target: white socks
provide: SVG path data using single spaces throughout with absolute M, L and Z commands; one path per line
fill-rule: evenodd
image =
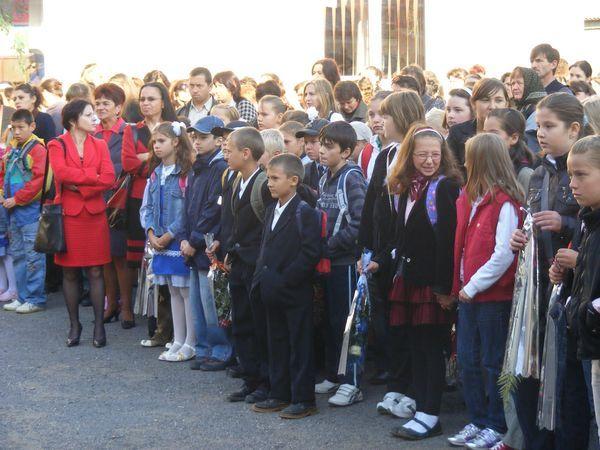
M 430 415 L 426 414 L 422 412 L 417 412 L 414 418 L 424 423 L 431 428 L 432 428 L 437 424 L 438 420 L 438 416 Z M 424 433 L 428 431 L 422 425 L 412 420 L 406 424 L 402 427 L 407 428 L 419 433 Z

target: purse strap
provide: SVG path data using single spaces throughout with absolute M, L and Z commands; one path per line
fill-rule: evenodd
M 46 187 L 49 173 L 49 149 L 46 153 L 46 158 L 44 175 L 41 195 L 40 198 L 40 213 L 41 213 L 46 195 L 48 191 Z M 63 149 L 65 160 L 66 158 L 66 146 L 62 138 L 56 138 L 55 140 L 59 142 Z M 63 194 L 62 193 L 62 184 L 60 184 L 58 190 L 59 195 Z

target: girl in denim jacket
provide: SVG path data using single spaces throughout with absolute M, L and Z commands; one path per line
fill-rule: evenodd
M 149 242 L 154 251 L 152 268 L 155 275 L 154 282 L 158 285 L 168 285 L 170 291 L 174 333 L 174 341 L 171 347 L 159 356 L 160 361 L 187 361 L 195 356 L 196 339 L 189 299 L 189 285 L 190 273 L 180 249 L 183 226 L 184 193 L 187 182 L 187 177 L 192 165 L 192 145 L 186 133 L 185 125 L 178 122 L 162 122 L 153 131 L 150 146 L 152 154 L 149 167 L 155 167 L 151 175 L 144 194 L 145 201 L 140 213 Z

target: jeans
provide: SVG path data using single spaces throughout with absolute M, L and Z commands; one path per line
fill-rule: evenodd
M 490 428 L 503 434 L 506 430 L 503 404 L 498 387 L 498 380 L 502 367 L 508 330 L 511 301 L 502 302 L 471 303 L 460 302 L 458 315 L 457 338 L 457 352 L 460 376 L 463 383 L 465 401 L 471 422 L 481 428 Z
M 13 258 L 13 262 L 15 271 L 19 300 L 22 303 L 26 302 L 40 306 L 44 306 L 46 302 L 45 285 L 46 259 L 45 255 L 34 251 L 34 243 L 38 228 L 38 221 L 24 226 L 17 226 L 13 223 L 10 224 L 9 253 Z
M 232 346 L 227 337 L 224 329 L 219 326 L 218 317 L 214 299 L 210 289 L 206 271 L 192 269 L 190 275 L 190 303 L 192 310 L 197 341 L 196 354 L 198 358 L 207 357 L 216 359 L 220 361 L 226 361 L 230 359 L 232 355 Z

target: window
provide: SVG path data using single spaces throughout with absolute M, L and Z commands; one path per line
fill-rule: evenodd
M 379 67 L 389 76 L 409 64 L 415 63 L 423 66 L 425 61 L 424 22 L 424 0 L 336 0 L 336 7 L 326 7 L 325 28 L 325 56 L 335 59 L 343 75 L 352 75 L 357 73 L 369 64 Z

